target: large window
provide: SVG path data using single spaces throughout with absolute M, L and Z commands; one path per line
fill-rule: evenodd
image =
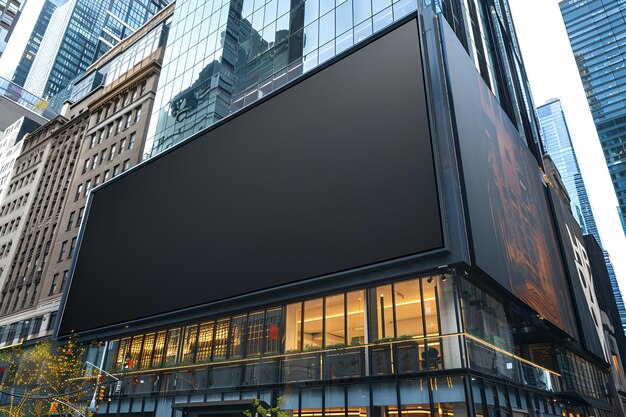
M 463 366 L 459 306 L 456 300 L 456 278 L 449 274 L 413 278 L 365 289 L 336 293 L 265 309 L 259 309 L 231 316 L 133 337 L 132 341 L 124 339 L 119 343 L 117 363 L 122 368 L 128 358 L 134 369 L 245 359 L 286 355 L 290 359 L 289 370 L 283 372 L 283 380 L 313 379 L 320 376 L 330 379 L 363 375 L 365 355 L 369 355 L 370 373 L 376 375 L 413 372 L 429 369 L 459 368 Z M 323 350 L 323 369 L 319 360 L 305 364 L 300 362 L 296 353 L 311 354 Z M 250 375 L 251 379 L 275 377 Z M 370 352 L 358 348 L 370 344 Z

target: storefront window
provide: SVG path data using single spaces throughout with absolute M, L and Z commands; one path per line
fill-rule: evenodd
M 246 353 L 248 357 L 260 354 L 262 348 L 264 321 L 264 311 L 251 313 L 248 317 L 247 324 L 247 342 Z
M 221 359 L 226 358 L 230 319 L 222 319 L 218 320 L 215 334 L 215 345 L 214 350 L 213 359 Z
M 347 340 L 350 345 L 361 345 L 365 343 L 365 312 L 364 308 L 365 304 L 364 290 L 347 293 L 347 322 L 348 326 L 347 331 Z
M 211 320 L 211 322 L 206 322 L 201 324 L 199 329 L 198 344 L 197 352 L 196 357 L 196 362 L 200 363 L 208 361 L 211 359 L 211 352 L 213 343 L 213 336 L 214 324 Z
M 165 361 L 165 365 L 168 366 L 176 363 L 178 358 L 178 352 L 180 341 L 181 330 L 179 328 L 175 329 L 170 329 L 168 332 L 166 352 Z
M 125 369 L 127 357 L 127 355 L 129 359 L 129 352 L 130 348 L 131 338 L 125 338 L 120 340 L 120 343 L 117 356 L 116 363 L 116 367 L 119 369 Z
M 127 369 L 138 369 L 139 365 L 139 357 L 141 353 L 141 350 L 143 342 L 143 335 L 133 336 L 130 352 L 130 362 L 127 362 Z
M 152 367 L 160 367 L 163 361 L 166 337 L 167 331 L 162 331 L 157 333 L 154 350 L 154 354 L 152 363 Z
M 311 300 L 304 302 L 304 318 L 303 341 L 303 347 L 304 351 L 322 347 L 323 339 L 322 327 L 323 325 L 323 298 Z
M 237 359 L 243 357 L 244 353 L 243 349 L 245 341 L 245 327 L 247 319 L 247 315 L 233 316 L 232 323 L 230 341 L 231 343 L 230 348 L 230 352 L 229 357 Z
M 325 297 L 325 347 L 331 347 L 345 345 L 345 326 L 344 303 L 344 294 L 339 294 Z
M 433 404 L 435 412 L 435 416 L 440 417 L 446 417 L 450 416 L 459 417 L 466 417 L 468 416 L 463 379 L 463 377 L 446 377 L 444 378 L 431 378 L 430 382 L 432 390 Z
M 193 363 L 196 351 L 197 344 L 198 328 L 197 324 L 192 326 L 186 326 L 185 330 L 182 353 L 182 364 L 189 364 Z
M 403 415 L 424 414 L 429 414 L 430 408 L 429 391 L 428 380 L 424 378 L 412 380 L 402 381 L 399 384 L 401 410 Z
M 423 336 L 422 308 L 419 279 L 411 280 L 400 282 L 394 284 L 396 328 L 398 336 L 408 335 L 413 336 Z
M 280 334 L 282 321 L 282 308 L 267 309 L 265 316 L 265 354 L 275 354 L 280 352 L 281 340 Z
M 388 417 L 398 417 L 398 405 L 397 403 L 398 399 L 395 382 L 390 382 L 386 383 L 371 384 L 372 394 L 372 401 L 374 408 L 372 414 L 373 416 Z
M 386 285 L 376 288 L 376 300 L 375 298 L 377 315 L 377 334 L 375 338 L 383 339 L 386 338 L 395 337 L 394 324 L 394 317 L 392 291 L 392 285 Z
M 141 362 L 140 366 L 142 370 L 150 367 L 150 363 L 151 363 L 154 346 L 155 338 L 155 333 L 148 333 L 145 337 L 142 355 L 141 356 Z
M 287 305 L 286 312 L 286 332 L 285 351 L 288 352 L 299 351 L 301 348 L 301 342 L 302 338 L 301 334 L 302 330 L 302 302 Z

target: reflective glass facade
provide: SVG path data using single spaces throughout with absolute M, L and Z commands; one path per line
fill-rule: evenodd
M 121 40 L 125 38 L 131 34 L 164 7 L 172 0 L 109 0 L 110 5 L 109 8 L 110 14 L 106 15 L 104 27 L 100 36 L 100 40 L 97 47 L 96 58 L 98 58 Z
M 623 227 L 626 219 L 626 128 L 626 59 L 623 51 L 626 46 L 626 4 L 619 0 L 566 0 L 560 3 L 561 11 L 591 111 L 618 200 Z
M 587 234 L 592 234 L 601 246 L 601 241 L 586 190 L 579 167 L 575 151 L 572 144 L 560 100 L 554 99 L 537 108 L 538 115 L 542 131 L 542 137 L 544 148 L 557 167 L 570 198 L 571 209 L 583 232 Z M 622 321 L 622 327 L 626 328 L 626 310 L 616 277 L 608 252 L 604 251 L 605 261 Z
M 438 12 L 450 23 L 483 77 L 535 153 L 539 155 L 537 125 L 530 101 L 530 97 L 506 2 L 482 0 L 459 1 L 385 0 L 217 0 L 213 1 L 179 0 L 176 5 L 173 22 L 146 147 L 146 156 L 154 155 L 185 139 L 307 72 L 420 7 L 429 7 Z

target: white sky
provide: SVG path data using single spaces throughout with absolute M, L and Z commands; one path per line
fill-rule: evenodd
M 602 240 L 612 259 L 623 296 L 626 296 L 626 239 L 623 232 L 617 210 L 617 201 L 597 134 L 578 72 L 558 5 L 559 0 L 510 0 L 511 10 L 534 100 L 537 106 L 545 103 L 548 99 L 556 97 L 561 99 L 568 126 Z

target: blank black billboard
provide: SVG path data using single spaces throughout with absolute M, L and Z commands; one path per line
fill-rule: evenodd
M 485 83 L 450 27 L 442 20 L 448 73 L 454 111 L 472 241 L 474 263 L 514 295 L 552 323 L 573 336 L 577 335 L 572 303 L 544 185 L 538 163 L 518 131 Z
M 416 21 L 410 21 L 288 88 L 210 129 L 205 133 L 160 156 L 95 191 L 80 246 L 58 333 L 63 335 L 149 317 L 289 283 L 444 247 Z M 106 300 L 107 308 L 95 308 L 96 300 Z

